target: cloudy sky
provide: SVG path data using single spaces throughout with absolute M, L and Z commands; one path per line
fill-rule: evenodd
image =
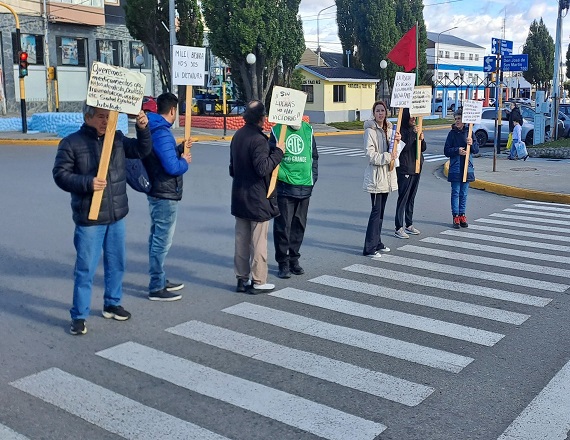
M 486 48 L 490 56 L 491 37 L 502 37 L 513 42 L 513 54 L 521 53 L 521 47 L 525 42 L 530 24 L 534 19 L 538 20 L 542 17 L 553 39 L 555 38 L 558 2 L 554 0 L 545 1 L 519 0 L 514 1 L 504 0 L 424 0 L 424 18 L 428 31 L 437 33 L 456 26 L 449 34 L 462 38 Z M 300 6 L 300 14 L 303 19 L 306 45 L 315 51 L 319 40 L 323 51 L 338 52 L 342 50 L 337 34 L 335 6 L 321 12 L 318 22 L 320 31 L 317 39 L 317 15 L 322 9 L 334 4 L 334 0 L 302 0 Z M 562 41 L 562 58 L 564 58 L 570 41 L 570 17 L 563 20 Z

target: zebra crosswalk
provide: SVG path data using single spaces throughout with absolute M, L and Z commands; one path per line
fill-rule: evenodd
M 333 147 L 331 146 L 316 146 L 320 156 L 321 155 L 346 156 L 349 157 L 366 157 L 366 155 L 362 148 Z M 448 159 L 444 154 L 423 153 L 424 157 L 424 162 L 431 162 L 444 161 Z
M 227 431 L 213 423 L 205 427 L 191 405 L 201 395 L 213 413 L 219 413 L 218 405 L 228 405 L 261 418 L 248 429 L 272 429 L 272 434 L 255 438 L 319 438 L 337 440 L 373 440 L 399 422 L 382 408 L 388 404 L 413 409 L 448 392 L 435 377 L 463 378 L 465 368 L 490 360 L 482 355 L 510 337 L 513 329 L 528 326 L 530 319 L 570 289 L 570 247 L 565 232 L 570 229 L 570 220 L 563 220 L 570 209 L 563 205 L 527 201 L 471 222 L 468 230 L 443 230 L 439 236 L 410 240 L 379 259 L 351 264 L 332 274 L 323 274 L 309 279 L 299 288 L 285 287 L 263 296 L 248 298 L 216 312 L 217 323 L 194 319 L 165 328 L 163 338 L 175 339 L 169 349 L 131 340 L 94 352 L 112 375 L 136 374 L 179 389 L 186 409 L 173 415 L 159 406 L 159 400 L 143 399 L 139 387 L 128 390 L 102 386 L 96 378 L 78 376 L 55 366 L 15 380 L 9 385 L 34 398 L 32 405 L 48 404 L 119 437 L 135 440 L 146 439 L 246 440 L 252 438 L 246 429 L 241 435 Z M 519 416 L 495 432 L 497 440 L 528 440 L 561 438 L 570 428 L 570 365 L 569 361 Z M 375 399 L 376 412 L 363 412 L 354 401 L 338 403 L 322 396 L 330 386 L 350 390 Z M 254 364 L 263 365 L 263 369 L 302 377 L 309 389 L 289 388 L 281 381 L 263 381 L 252 373 Z M 35 440 L 0 424 L 0 440 Z M 550 214 L 557 214 L 559 234 L 539 233 Z M 214 361 L 228 356 L 241 366 L 231 371 Z M 318 348 L 329 343 L 342 350 L 343 356 Z M 188 356 L 196 344 L 206 349 L 197 357 Z M 381 356 L 384 362 L 361 362 L 369 356 Z M 444 349 L 435 341 L 457 341 Z M 312 344 L 297 344 L 296 340 L 311 340 Z M 391 362 L 407 368 L 388 368 Z M 271 334 L 288 335 L 277 340 Z M 415 369 L 422 371 L 421 377 L 413 374 Z M 518 221 L 516 229 L 507 227 Z

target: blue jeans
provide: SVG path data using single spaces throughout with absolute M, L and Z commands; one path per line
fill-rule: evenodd
M 151 224 L 149 239 L 149 273 L 150 277 L 149 288 L 149 292 L 155 292 L 164 289 L 166 285 L 166 275 L 164 269 L 164 263 L 168 252 L 172 244 L 177 218 L 178 201 L 157 198 L 148 196 Z
M 467 195 L 469 186 L 469 182 L 451 182 L 451 210 L 453 215 L 465 214 L 466 212 Z
M 120 305 L 122 294 L 122 283 L 126 264 L 125 247 L 125 221 L 123 219 L 108 225 L 82 226 L 75 225 L 74 244 L 77 254 L 74 272 L 73 306 L 70 310 L 71 319 L 85 319 L 89 316 L 93 281 L 102 250 L 104 259 L 104 306 Z

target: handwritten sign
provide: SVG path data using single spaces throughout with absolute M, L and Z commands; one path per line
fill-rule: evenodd
M 129 114 L 138 114 L 141 109 L 142 101 L 145 89 L 146 80 L 146 76 L 141 73 L 120 67 L 113 66 L 98 62 L 94 62 L 92 66 L 87 95 L 87 104 L 91 106 Z
M 432 89 L 430 86 L 416 86 L 413 92 L 412 103 L 410 107 L 409 106 L 411 117 L 430 115 L 431 113 Z
M 307 97 L 306 93 L 298 90 L 275 86 L 272 91 L 270 111 L 268 118 L 269 122 L 272 122 L 280 124 L 297 126 L 301 124 Z
M 412 103 L 414 90 L 415 77 L 415 73 L 409 73 L 397 72 L 395 77 L 390 104 L 391 107 L 402 108 L 410 108 Z
M 482 105 L 483 103 L 482 101 L 472 100 L 464 100 L 463 103 L 462 122 L 466 124 L 477 124 L 481 122 Z
M 203 86 L 205 81 L 205 48 L 174 45 L 172 57 L 172 83 L 175 85 L 192 85 Z

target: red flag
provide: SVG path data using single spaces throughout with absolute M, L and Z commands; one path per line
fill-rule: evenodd
M 416 67 L 416 25 L 410 29 L 400 40 L 386 56 L 397 65 L 404 67 L 405 72 L 409 72 Z

